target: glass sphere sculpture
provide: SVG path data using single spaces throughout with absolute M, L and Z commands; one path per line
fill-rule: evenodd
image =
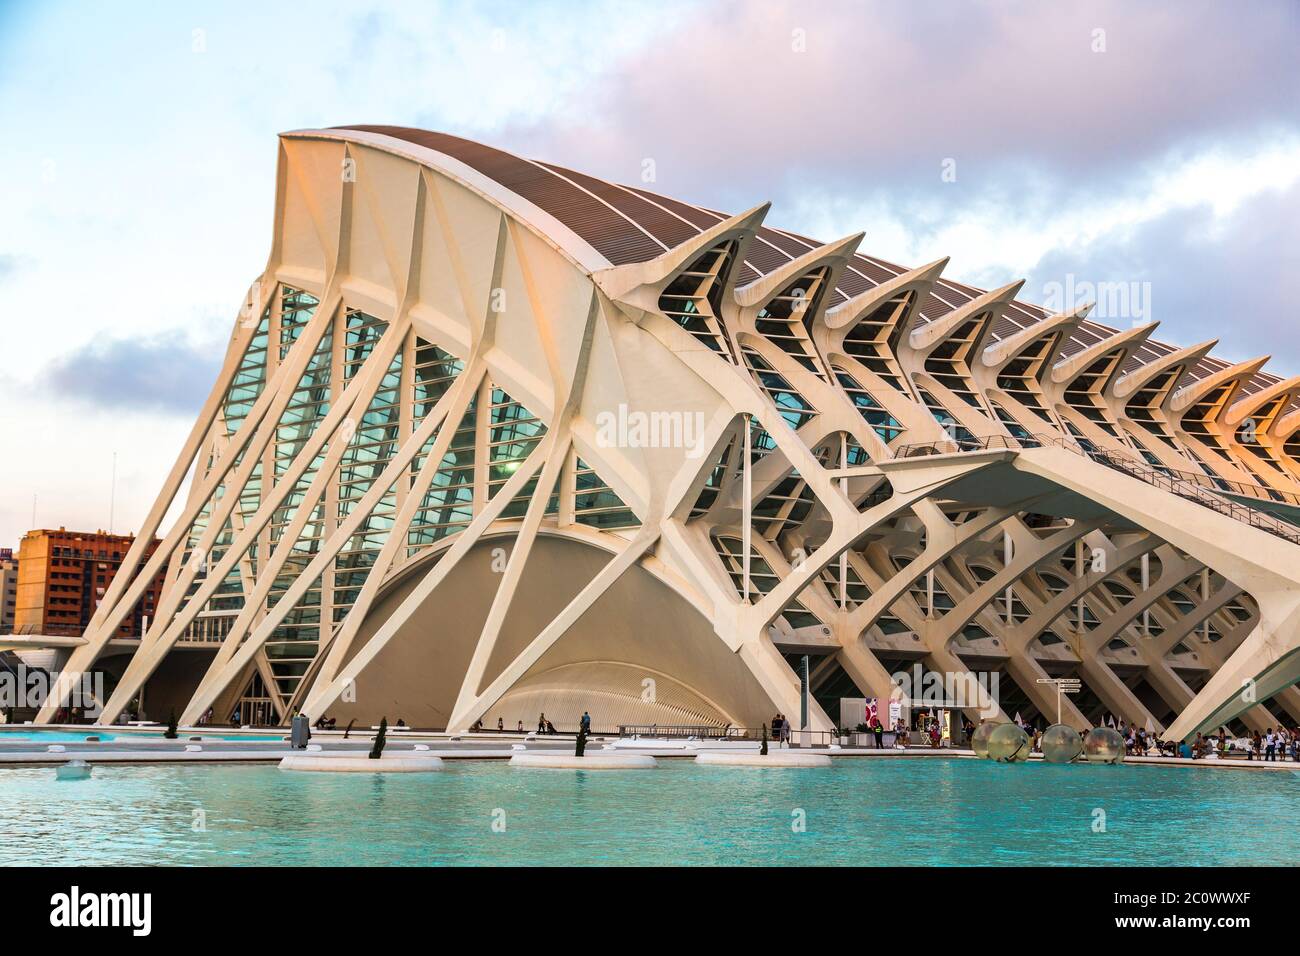
M 972 750 L 979 759 L 989 759 L 988 743 L 989 737 L 999 724 L 995 721 L 984 721 L 974 730 L 970 741 Z
M 1041 737 L 1040 745 L 1045 761 L 1053 763 L 1069 763 L 1078 757 L 1083 752 L 1083 742 L 1079 733 L 1072 727 L 1062 724 L 1055 724 L 1046 729 Z
M 988 757 L 998 762 L 1021 762 L 1028 759 L 1031 745 L 1030 739 L 1023 729 L 1011 722 L 995 726 L 988 739 Z
M 1097 727 L 1090 730 L 1084 741 L 1084 752 L 1089 763 L 1115 764 L 1123 761 L 1125 753 L 1125 741 L 1116 729 L 1105 727 Z

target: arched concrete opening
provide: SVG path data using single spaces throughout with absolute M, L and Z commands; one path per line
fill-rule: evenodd
M 726 724 L 756 726 L 769 718 L 773 705 L 742 659 L 718 639 L 708 615 L 642 564 L 633 566 L 485 711 L 484 725 L 495 729 L 498 717 L 512 731 L 521 720 L 527 729 L 535 729 L 541 712 L 560 730 L 575 730 L 583 710 L 590 711 L 595 729 L 612 730 L 621 724 Z M 355 680 L 355 701 L 339 699 L 324 709 L 342 725 L 351 719 L 368 726 L 383 716 L 419 727 L 446 728 L 514 540 L 513 531 L 485 537 L 462 558 Z M 611 553 L 584 538 L 545 528 L 536 540 L 477 694 L 489 686 L 610 559 Z M 385 585 L 352 644 L 351 658 L 397 610 L 441 556 L 437 552 L 411 566 Z
M 134 711 L 136 718 L 166 723 L 172 714 L 180 715 L 211 662 L 216 647 L 204 648 L 181 647 L 161 662 L 134 700 L 139 702 L 140 710 Z M 136 649 L 121 649 L 110 645 L 110 650 L 96 662 L 95 671 L 103 674 L 106 694 L 111 694 L 120 681 Z
M 211 663 L 216 648 L 179 648 L 163 660 L 145 685 L 143 693 L 143 712 L 150 720 L 166 723 L 172 715 L 179 717 L 198 686 L 201 678 Z

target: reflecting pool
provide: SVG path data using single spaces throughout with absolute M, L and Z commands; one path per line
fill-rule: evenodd
M 1294 864 L 1300 857 L 1300 833 L 1289 823 L 1300 795 L 1300 772 L 1267 773 L 1170 767 L 1015 764 L 939 759 L 840 759 L 828 770 L 775 770 L 704 767 L 663 759 L 656 771 L 557 772 L 510 769 L 503 761 L 449 761 L 444 773 L 383 775 L 286 773 L 271 766 L 96 766 L 89 781 L 56 781 L 54 768 L 0 769 L 0 864 L 395 865 L 512 864 L 668 865 L 731 864 L 779 865 Z

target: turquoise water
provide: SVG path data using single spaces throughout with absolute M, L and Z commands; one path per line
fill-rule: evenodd
M 0 769 L 0 864 L 403 865 L 490 864 L 1030 865 L 1035 864 L 1294 864 L 1300 857 L 1300 832 L 1291 824 L 1300 789 L 1300 774 L 1125 766 L 1000 765 L 972 760 L 839 760 L 829 770 L 772 770 L 698 767 L 688 762 L 665 761 L 654 771 L 563 772 L 512 770 L 503 761 L 451 762 L 443 773 L 387 775 L 286 773 L 271 766 L 102 766 L 84 781 L 55 781 L 53 768 Z M 1097 809 L 1105 812 L 1105 832 L 1093 832 Z M 195 810 L 203 811 L 205 832 L 194 831 Z M 806 830 L 793 832 L 802 810 Z

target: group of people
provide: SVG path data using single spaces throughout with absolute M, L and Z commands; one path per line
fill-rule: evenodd
M 544 713 L 539 714 L 537 733 L 542 734 L 557 734 L 558 732 L 552 722 L 548 720 Z M 585 711 L 579 719 L 579 732 L 591 733 L 591 718 L 589 712 Z M 498 730 L 503 729 L 502 721 L 498 718 Z M 523 731 L 522 721 L 520 721 L 518 730 Z
M 943 739 L 943 727 L 938 717 L 922 715 L 917 730 L 924 736 L 923 744 L 927 744 L 934 749 L 941 748 Z M 911 732 L 906 721 L 900 717 L 895 723 L 893 727 L 895 749 L 906 749 L 911 741 Z M 884 733 L 877 733 L 877 746 L 879 746 Z M 878 718 L 875 726 L 881 726 Z
M 1300 726 L 1291 731 L 1279 726 L 1276 730 L 1268 728 L 1263 736 L 1256 730 L 1251 737 L 1251 744 L 1247 759 L 1253 759 L 1257 755 L 1266 761 L 1286 760 L 1288 753 L 1293 761 L 1300 762 Z
M 1244 750 L 1248 761 L 1258 760 L 1274 762 L 1286 760 L 1289 755 L 1293 762 L 1300 762 L 1300 726 L 1290 731 L 1280 726 L 1276 729 L 1269 727 L 1263 734 L 1256 729 L 1246 737 L 1232 742 L 1231 748 Z M 1221 728 L 1217 735 L 1205 740 L 1199 732 L 1193 744 L 1193 757 L 1204 756 L 1212 750 L 1224 755 L 1231 747 L 1226 728 Z
M 1160 756 L 1199 759 L 1226 757 L 1229 752 L 1244 753 L 1246 760 L 1285 761 L 1289 756 L 1292 761 L 1300 762 L 1300 726 L 1291 731 L 1283 727 L 1265 729 L 1263 733 L 1254 731 L 1244 738 L 1234 738 L 1226 727 L 1221 727 L 1218 733 L 1207 737 L 1199 731 L 1192 741 L 1168 741 L 1144 727 L 1121 720 L 1116 724 L 1102 724 L 1113 726 L 1124 740 L 1126 754 L 1130 756 Z M 1041 752 L 1042 730 L 1026 720 L 1017 722 L 1030 738 L 1032 752 Z M 967 729 L 968 740 L 973 729 Z
M 879 716 L 873 716 L 865 723 L 857 725 L 856 732 L 871 734 L 874 738 L 874 746 L 878 749 L 883 749 L 885 733 L 893 734 L 892 746 L 896 749 L 906 749 L 911 742 L 911 733 L 907 721 L 900 716 L 887 729 Z M 924 736 L 925 740 L 931 747 L 937 748 L 942 745 L 943 735 L 942 725 L 937 718 L 926 716 L 921 719 L 918 729 Z M 777 736 L 777 718 L 784 720 L 779 714 L 773 721 L 773 736 Z
M 895 749 L 906 749 L 910 740 L 910 734 L 906 721 L 900 717 L 892 723 L 888 731 L 894 735 L 893 745 Z M 883 749 L 886 729 L 880 718 L 876 716 L 871 719 L 869 723 L 858 725 L 859 732 L 865 731 L 874 737 L 874 744 L 877 749 Z M 925 731 L 933 746 L 938 746 L 941 739 L 938 722 L 934 721 L 932 726 L 925 727 Z M 939 737 L 931 736 L 935 731 L 939 731 Z
M 1124 740 L 1126 756 L 1137 756 L 1201 757 L 1205 754 L 1201 745 L 1162 740 L 1156 733 L 1136 724 L 1130 725 L 1123 719 L 1117 725 L 1112 721 L 1108 724 L 1104 720 L 1102 726 L 1112 726 Z
M 1132 756 L 1160 755 L 1171 756 L 1181 756 L 1177 743 L 1162 741 L 1152 732 L 1135 724 L 1130 726 L 1122 719 L 1114 728 L 1124 740 L 1126 754 Z M 1031 740 L 1031 753 L 1041 753 L 1041 740 L 1045 729 L 1028 720 L 1022 720 L 1017 722 Z M 1108 726 L 1105 720 L 1101 726 Z M 1193 755 L 1188 751 L 1187 756 Z
M 1268 728 L 1262 733 L 1256 729 L 1244 738 L 1233 738 L 1226 727 L 1221 727 L 1218 733 L 1207 737 L 1199 731 L 1193 740 L 1179 742 L 1165 741 L 1143 727 L 1131 726 L 1122 721 L 1117 728 L 1125 742 L 1128 755 L 1138 756 L 1154 754 L 1195 759 L 1225 757 L 1230 751 L 1244 752 L 1246 760 L 1274 761 L 1290 759 L 1300 763 L 1300 727 L 1290 732 L 1285 727 Z
M 485 728 L 482 719 L 478 719 L 471 727 L 471 732 L 484 732 Z M 496 727 L 496 731 L 500 733 L 506 731 L 505 723 L 503 718 L 498 717 Z M 518 720 L 515 733 L 525 733 L 524 725 L 522 720 Z M 539 720 L 539 725 L 538 732 L 548 732 L 543 729 L 543 723 Z
M 56 713 L 54 723 L 59 724 L 73 724 L 82 723 L 85 716 L 85 710 L 79 706 L 59 708 Z M 7 708 L 3 723 L 12 723 L 12 708 Z
M 770 722 L 771 730 L 771 739 L 781 742 L 788 743 L 790 739 L 791 729 L 790 721 L 782 713 L 776 713 Z
M 539 715 L 536 733 L 553 735 L 560 733 L 542 711 Z M 591 730 L 591 718 L 589 713 L 585 711 L 579 721 L 581 730 L 586 730 L 589 734 Z M 482 732 L 486 730 L 483 722 L 480 718 L 471 726 L 471 732 Z M 495 730 L 500 733 L 506 732 L 506 726 L 503 718 L 498 716 Z M 525 733 L 525 728 L 522 720 L 518 720 L 514 733 Z

